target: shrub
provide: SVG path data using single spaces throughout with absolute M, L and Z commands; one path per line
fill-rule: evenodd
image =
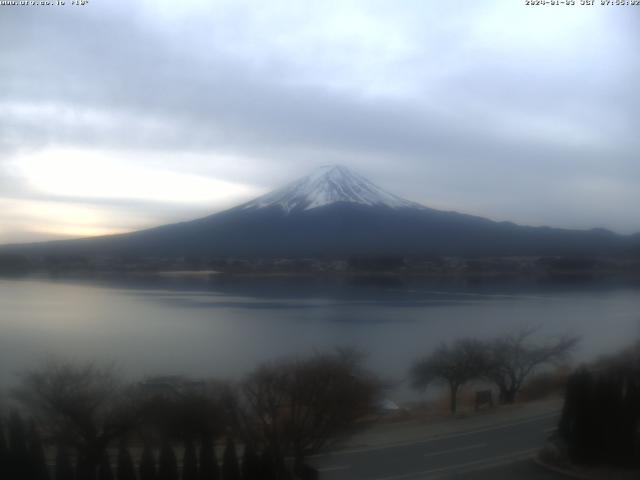
M 623 466 L 640 466 L 640 452 L 638 448 L 640 441 L 639 429 L 640 425 L 640 370 L 627 366 L 614 366 L 595 372 L 582 369 L 570 376 L 567 383 L 567 391 L 559 428 L 559 435 L 567 442 L 570 459 L 578 463 L 600 463 Z

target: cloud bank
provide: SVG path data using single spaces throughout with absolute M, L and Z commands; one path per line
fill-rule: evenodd
M 156 1 L 93 0 L 85 7 L 0 7 L 0 104 L 0 243 L 126 231 L 211 213 L 251 198 L 326 163 L 341 163 L 352 167 L 390 191 L 429 206 L 529 224 L 584 228 L 600 226 L 627 233 L 640 230 L 640 221 L 633 207 L 640 203 L 640 138 L 637 131 L 639 59 L 635 50 L 640 34 L 640 7 L 526 7 L 523 2 L 326 1 L 322 2 Z

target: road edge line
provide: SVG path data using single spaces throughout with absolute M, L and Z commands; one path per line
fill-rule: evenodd
M 557 466 L 551 464 L 542 460 L 538 454 L 534 459 L 534 462 L 540 466 L 540 467 L 550 471 L 556 473 L 563 475 L 569 478 L 580 480 L 594 480 L 594 477 L 582 475 L 574 471 L 570 470 Z

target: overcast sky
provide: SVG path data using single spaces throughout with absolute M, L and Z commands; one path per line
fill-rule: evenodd
M 640 231 L 640 122 L 640 54 L 640 6 L 525 6 L 523 1 L 346 1 L 330 1 L 92 0 L 85 6 L 72 6 L 69 0 L 66 6 L 0 6 L 0 243 L 119 232 L 205 215 L 249 199 L 331 162 L 348 165 L 389 191 L 429 206 L 529 224 L 587 228 L 601 226 L 625 233 Z

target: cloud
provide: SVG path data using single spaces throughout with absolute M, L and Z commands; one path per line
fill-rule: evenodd
M 110 0 L 75 8 L 2 7 L 0 41 L 11 47 L 0 51 L 0 191 L 3 197 L 103 205 L 142 204 L 148 220 L 160 223 L 230 206 L 235 201 L 276 186 L 322 163 L 347 163 L 392 191 L 439 208 L 462 210 L 503 220 L 574 227 L 604 226 L 627 232 L 640 230 L 640 226 L 629 202 L 639 202 L 640 167 L 635 156 L 640 144 L 634 124 L 640 96 L 634 84 L 640 65 L 630 46 L 638 39 L 640 17 L 631 9 L 574 8 L 533 10 L 512 2 L 452 2 L 445 4 L 339 1 L 293 5 L 279 2 L 129 2 Z M 170 175 L 175 181 L 175 194 L 162 198 Z M 60 152 L 84 153 L 76 166 Z M 127 179 L 128 188 L 113 183 L 114 172 Z M 115 216 L 106 216 L 104 228 L 108 228 Z M 229 191 L 218 185 L 237 185 Z

